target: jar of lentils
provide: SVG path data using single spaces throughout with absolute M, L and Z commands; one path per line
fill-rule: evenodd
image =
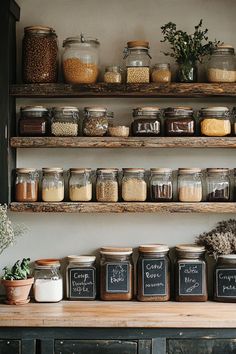
M 136 41 L 129 41 L 124 51 L 124 57 L 126 68 L 126 79 L 127 83 L 150 83 L 150 63 L 151 57 L 149 53 L 149 42 L 145 41 L 138 40 Z
M 231 83 L 236 81 L 236 69 L 235 52 L 233 47 L 228 45 L 222 45 L 215 48 L 210 58 L 207 68 L 207 76 L 208 82 L 219 83 Z
M 100 137 L 105 135 L 108 133 L 109 119 L 109 118 L 107 114 L 107 109 L 103 107 L 86 107 L 84 110 L 83 131 L 83 135 L 90 137 Z
M 48 109 L 42 106 L 27 106 L 21 108 L 21 115 L 18 124 L 18 132 L 19 136 L 29 136 L 33 137 L 40 136 L 47 136 L 49 133 L 49 114 Z
M 202 169 L 194 168 L 180 168 L 178 171 L 178 198 L 180 202 L 201 202 L 203 197 L 202 175 L 201 170 Z
M 230 200 L 230 172 L 228 168 L 208 168 L 207 171 L 206 183 L 207 193 L 207 201 L 210 202 L 229 202 Z
M 63 201 L 64 197 L 64 184 L 63 169 L 61 168 L 43 168 L 42 171 L 43 171 L 42 184 L 42 200 L 45 202 L 59 202 Z
M 166 109 L 164 114 L 165 118 L 164 120 L 165 132 L 166 137 L 167 136 L 193 136 L 195 133 L 196 129 L 195 125 L 195 120 L 193 116 L 193 109 L 190 107 L 170 107 Z
M 53 108 L 53 116 L 51 126 L 51 132 L 53 136 L 62 137 L 78 136 L 79 130 L 79 111 L 77 107 L 72 107 L 66 106 L 64 107 L 57 107 Z
M 105 69 L 104 78 L 104 82 L 107 83 L 121 83 L 122 81 L 122 74 L 120 66 L 107 66 Z
M 152 202 L 169 202 L 173 200 L 173 181 L 172 170 L 168 168 L 151 168 L 150 173 L 151 171 L 150 182 L 150 198 Z
M 139 136 L 143 137 L 148 136 L 160 136 L 161 132 L 161 109 L 158 107 L 139 107 L 133 110 L 133 114 L 134 120 L 132 124 L 132 132 L 133 136 Z
M 231 119 L 229 111 L 230 110 L 226 107 L 210 107 L 206 108 L 202 108 L 200 112 L 200 123 L 201 133 L 203 136 L 214 137 L 220 137 L 229 136 L 231 133 Z
M 98 202 L 117 202 L 118 200 L 118 170 L 116 169 L 111 169 L 105 168 L 107 169 L 99 169 L 97 170 L 96 191 L 96 198 Z
M 142 202 L 146 201 L 147 197 L 147 185 L 145 177 L 145 170 L 141 168 L 124 168 L 123 170 L 122 187 L 122 199 L 126 202 Z
M 38 201 L 38 171 L 32 168 L 17 168 L 16 170 L 15 191 L 15 198 L 16 202 L 34 202 Z
M 69 197 L 70 201 L 75 202 L 88 202 L 92 200 L 92 184 L 91 169 L 89 168 L 71 168 L 70 170 L 69 185 Z

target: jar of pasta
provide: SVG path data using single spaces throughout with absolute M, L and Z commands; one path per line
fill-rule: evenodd
M 208 168 L 207 171 L 206 182 L 207 194 L 207 198 L 206 198 L 208 202 L 229 202 L 230 200 L 230 191 L 231 187 L 230 180 L 230 170 L 227 168 Z
M 108 132 L 109 122 L 110 118 L 106 108 L 102 107 L 85 107 L 84 111 L 83 130 L 83 135 L 90 137 L 101 137 L 107 134 Z
M 70 201 L 75 202 L 87 202 L 92 200 L 92 186 L 91 173 L 91 169 L 89 168 L 71 168 L 70 170 L 69 185 L 69 197 Z
M 126 79 L 127 83 L 150 83 L 150 63 L 151 57 L 149 53 L 149 42 L 140 40 L 135 41 L 129 41 L 124 51 L 124 57 L 126 69 Z
M 195 168 L 180 168 L 178 171 L 178 198 L 180 202 L 200 202 L 202 201 L 203 193 L 202 180 L 202 176 L 201 169 Z
M 228 45 L 220 45 L 215 48 L 207 66 L 207 76 L 208 82 L 217 83 L 231 83 L 236 81 L 236 69 L 235 52 L 233 47 Z
M 155 64 L 152 69 L 152 73 L 151 76 L 152 82 L 157 83 L 167 83 L 171 82 L 171 77 L 170 64 L 168 63 L 157 63 L 159 64 Z
M 117 202 L 118 200 L 118 170 L 116 169 L 111 169 L 105 168 L 107 169 L 99 169 L 97 170 L 96 191 L 96 198 L 98 202 Z
M 63 169 L 61 168 L 43 168 L 42 170 L 43 174 L 42 181 L 42 200 L 45 202 L 59 202 L 63 201 L 64 197 L 64 184 Z
M 231 120 L 229 112 L 229 109 L 226 107 L 210 107 L 206 108 L 202 108 L 200 112 L 200 124 L 201 134 L 204 136 L 214 137 L 218 137 L 229 136 L 231 133 Z
M 145 178 L 145 170 L 141 168 L 124 168 L 123 170 L 122 187 L 122 197 L 123 201 L 128 202 L 142 202 L 146 201 L 147 197 L 147 184 Z
M 34 202 L 38 201 L 38 173 L 36 169 L 30 168 L 17 168 L 16 170 L 15 191 L 15 198 L 16 202 Z

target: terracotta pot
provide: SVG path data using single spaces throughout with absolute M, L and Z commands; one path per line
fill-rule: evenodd
M 23 280 L 1 280 L 1 284 L 5 287 L 6 295 L 6 303 L 12 305 L 19 305 L 28 303 L 30 301 L 29 294 L 31 288 L 34 281 L 34 277 L 30 277 L 30 278 Z

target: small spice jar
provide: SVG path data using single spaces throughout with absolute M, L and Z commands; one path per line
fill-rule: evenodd
M 140 301 L 168 301 L 170 298 L 170 262 L 168 256 L 169 247 L 165 245 L 143 245 L 139 247 L 139 256 L 137 266 L 137 299 Z
M 206 182 L 207 196 L 206 198 L 208 202 L 229 202 L 230 200 L 230 170 L 227 168 L 208 168 L 207 171 Z
M 180 168 L 178 171 L 178 198 L 180 202 L 200 202 L 202 201 L 203 193 L 202 180 L 202 176 L 201 169 L 197 168 Z
M 43 171 L 42 184 L 42 200 L 45 202 L 59 202 L 63 201 L 64 197 L 64 184 L 63 169 L 61 168 L 43 168 L 42 171 Z
M 30 168 L 17 168 L 16 170 L 15 191 L 15 198 L 16 202 L 34 202 L 38 201 L 38 173 L 36 169 Z
M 76 256 L 72 255 L 67 257 L 68 263 L 66 270 L 66 283 L 67 299 L 72 300 L 95 300 L 97 291 L 96 280 L 96 266 L 95 264 L 96 260 L 96 256 Z
M 157 63 L 159 64 L 155 64 L 152 69 L 152 73 L 151 76 L 152 82 L 157 83 L 170 83 L 171 81 L 171 77 L 170 64 L 168 63 Z
M 150 173 L 151 171 L 150 180 L 150 198 L 152 202 L 171 202 L 173 199 L 173 177 L 172 170 L 168 168 L 151 168 Z
M 227 136 L 231 134 L 231 120 L 229 112 L 229 109 L 226 107 L 210 107 L 206 108 L 202 108 L 200 112 L 200 127 L 202 136 L 216 137 Z
M 53 83 L 57 82 L 58 68 L 58 49 L 57 36 L 55 32 L 52 28 L 43 26 L 32 26 L 24 28 L 24 36 L 22 45 L 23 81 L 28 84 L 33 83 Z
M 168 136 L 191 136 L 195 135 L 196 130 L 196 126 L 194 117 L 193 116 L 193 109 L 190 107 L 170 107 L 166 109 L 165 108 L 164 117 L 165 135 Z
M 205 258 L 205 248 L 200 246 L 194 245 L 177 245 L 176 248 L 175 278 L 175 300 L 182 302 L 202 302 L 207 301 L 208 297 L 207 284 L 207 268 Z
M 33 289 L 35 301 L 40 302 L 60 302 L 63 298 L 63 281 L 62 276 L 60 272 L 60 261 L 57 259 L 42 259 L 35 261 L 34 282 Z
M 126 79 L 127 83 L 150 83 L 150 63 L 151 57 L 149 53 L 149 42 L 140 40 L 136 41 L 129 41 L 126 48 L 124 50 L 124 57 L 126 68 Z
M 83 132 L 83 135 L 93 137 L 98 137 L 106 135 L 108 131 L 109 123 L 109 117 L 107 114 L 107 109 L 103 107 L 86 107 L 84 110 Z
M 91 169 L 89 168 L 71 168 L 70 170 L 69 185 L 69 197 L 70 201 L 75 202 L 88 202 L 92 200 L 92 184 Z
M 219 83 L 231 83 L 236 81 L 236 71 L 235 52 L 233 47 L 228 45 L 222 45 L 215 48 L 207 66 L 207 76 L 208 82 Z
M 21 107 L 21 115 L 18 124 L 18 132 L 19 136 L 29 136 L 33 137 L 40 136 L 47 136 L 49 132 L 49 114 L 48 109 L 42 106 L 28 106 L 24 107 Z
M 134 267 L 132 257 L 133 252 L 132 248 L 124 248 L 102 247 L 100 253 L 101 258 L 100 261 L 100 296 L 101 300 L 116 301 L 123 301 L 132 300 L 133 296 L 134 286 Z
M 217 263 L 215 268 L 214 285 L 214 300 L 221 302 L 236 302 L 236 254 L 230 254 L 228 255 L 220 255 L 217 260 Z
M 53 108 L 53 115 L 51 127 L 51 132 L 53 136 L 63 137 L 78 136 L 79 130 L 79 111 L 77 107 L 73 107 L 65 106 L 63 107 L 57 107 Z
M 107 83 L 121 83 L 122 81 L 122 75 L 120 66 L 116 66 L 112 65 L 114 66 L 107 66 L 105 69 L 104 78 L 104 82 Z
M 160 136 L 161 132 L 161 109 L 158 107 L 139 107 L 133 110 L 133 114 L 134 120 L 131 127 L 133 136 L 139 136 L 143 137 L 150 136 Z
M 141 168 L 124 168 L 123 170 L 122 187 L 122 199 L 126 202 L 142 202 L 146 201 L 147 197 L 147 184 L 145 178 L 145 170 Z
M 96 191 L 96 198 L 98 202 L 117 202 L 118 200 L 118 170 L 116 169 L 109 169 L 105 168 L 107 169 L 99 169 L 97 170 Z

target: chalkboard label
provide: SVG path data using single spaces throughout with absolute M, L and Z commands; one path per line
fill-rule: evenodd
M 143 259 L 142 262 L 142 286 L 143 296 L 151 296 L 166 295 L 167 290 L 166 289 L 166 264 L 165 259 L 161 258 L 159 259 Z
M 109 293 L 128 293 L 130 289 L 130 282 L 129 263 L 127 262 L 118 263 L 110 263 L 106 265 L 106 292 Z
M 217 269 L 216 272 L 216 289 L 217 297 L 225 297 L 236 298 L 236 269 L 230 268 L 226 269 Z
M 96 295 L 95 269 L 87 268 L 89 269 L 81 268 L 73 268 L 69 269 L 69 298 L 80 299 L 78 298 L 87 299 L 93 299 L 97 296 Z
M 179 263 L 179 295 L 189 295 L 187 296 L 196 295 L 203 295 L 203 267 L 202 263 Z

